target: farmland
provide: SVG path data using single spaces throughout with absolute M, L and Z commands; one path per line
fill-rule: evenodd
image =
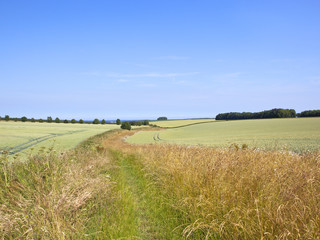
M 319 150 L 320 146 L 320 118 L 297 118 L 292 119 L 273 119 L 251 120 L 225 121 L 216 121 L 208 123 L 204 123 L 170 129 L 153 131 L 139 132 L 126 140 L 130 143 L 135 144 L 163 143 L 191 145 L 204 145 L 220 147 L 230 146 L 232 144 L 237 144 L 239 145 L 246 144 L 250 147 L 256 147 L 270 149 L 285 149 L 292 150 L 297 152 Z M 174 126 L 173 120 L 169 125 Z M 180 120 L 176 125 L 181 125 Z
M 0 155 L 0 204 L 0 238 L 13 239 L 21 237 L 33 239 L 39 236 L 49 239 L 92 239 L 257 239 L 266 237 L 272 239 L 316 239 L 320 237 L 319 215 L 320 211 L 319 199 L 320 187 L 319 152 L 309 152 L 297 154 L 286 151 L 258 151 L 254 149 L 214 148 L 201 145 L 185 147 L 185 143 L 196 142 L 210 143 L 210 136 L 223 146 L 223 140 L 228 144 L 241 136 L 246 140 L 253 136 L 268 136 L 270 141 L 272 136 L 289 138 L 289 133 L 307 149 L 319 143 L 319 118 L 311 119 L 289 119 L 237 121 L 203 123 L 158 131 L 152 129 L 142 129 L 105 131 L 118 126 L 98 125 L 40 124 L 7 122 L 2 124 L 1 133 L 7 133 L 3 138 L 14 144 L 23 145 L 23 143 L 35 139 L 40 139 L 36 149 L 42 144 L 49 146 L 60 144 L 60 149 L 70 149 L 63 154 L 58 154 L 54 151 L 40 152 L 26 156 L 28 161 L 15 161 L 9 162 L 6 154 Z M 147 145 L 129 144 L 123 139 L 133 139 L 138 136 L 149 136 L 148 142 L 170 142 L 160 140 L 165 132 L 180 136 L 180 144 L 151 144 Z M 82 142 L 87 135 L 103 132 Z M 221 135 L 214 138 L 212 131 Z M 269 132 L 274 129 L 273 135 Z M 203 135 L 194 135 L 199 132 Z
M 182 120 L 173 120 L 157 121 L 153 121 L 150 123 L 159 127 L 168 128 L 172 128 L 185 126 L 197 124 L 211 122 L 215 121 L 215 119 L 186 119 Z
M 9 150 L 12 154 L 19 153 L 24 153 L 32 148 L 36 151 L 43 147 L 52 147 L 56 150 L 66 150 L 74 147 L 82 141 L 91 136 L 113 129 L 119 128 L 119 126 L 115 125 L 72 124 L 52 123 L 8 122 L 0 121 L 0 150 Z

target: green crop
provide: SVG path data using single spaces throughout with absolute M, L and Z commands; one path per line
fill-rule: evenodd
M 297 118 L 293 119 L 273 119 L 251 120 L 221 121 L 217 121 L 209 123 L 205 123 L 170 129 L 159 131 L 140 132 L 127 139 L 128 143 L 137 144 L 160 143 L 167 143 L 193 145 L 204 145 L 224 147 L 233 144 L 241 145 L 246 144 L 250 147 L 255 147 L 267 149 L 286 149 L 298 152 L 310 150 L 311 151 L 320 149 L 320 118 Z
M 6 122 L 0 121 L 0 150 L 10 151 L 11 155 L 19 153 L 24 153 L 32 148 L 36 151 L 42 148 L 52 147 L 56 150 L 66 150 L 74 147 L 82 141 L 92 136 L 112 129 L 119 128 L 117 125 L 103 125 L 81 124 L 46 123 L 14 122 Z

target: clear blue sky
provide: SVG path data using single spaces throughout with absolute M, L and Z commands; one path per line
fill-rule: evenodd
M 320 0 L 277 0 L 253 1 L 230 0 L 226 1 L 163 0 L 159 1 L 121 0 L 114 1 L 62 0 L 40 1 L 28 0 L 0 0 L 0 79 L 1 83 L 0 104 L 0 116 L 7 114 L 13 117 L 29 117 L 44 118 L 48 116 L 64 118 L 103 119 L 153 119 L 163 115 L 169 118 L 214 117 L 220 112 L 239 111 L 259 111 L 274 108 L 294 108 L 297 112 L 310 109 L 320 109 Z

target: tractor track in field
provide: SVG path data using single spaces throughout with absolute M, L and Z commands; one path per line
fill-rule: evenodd
M 26 142 L 18 145 L 12 148 L 7 148 L 4 150 L 10 150 L 9 155 L 13 155 L 18 153 L 26 149 L 34 146 L 40 143 L 54 138 L 57 137 L 68 135 L 81 132 L 85 131 L 83 130 L 79 130 L 77 131 L 72 131 L 64 133 L 51 133 L 48 135 L 36 138 L 33 138 Z

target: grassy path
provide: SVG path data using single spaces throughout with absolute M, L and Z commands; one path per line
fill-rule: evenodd
M 128 155 L 123 154 L 117 151 L 111 151 L 112 158 L 117 166 L 111 174 L 111 180 L 116 181 L 116 188 L 118 195 L 118 199 L 114 203 L 115 206 L 119 214 L 113 214 L 113 216 L 117 216 L 113 221 L 116 228 L 110 232 L 110 237 L 114 239 L 182 239 L 181 235 L 174 231 L 174 228 L 179 225 L 179 213 L 172 208 L 165 197 L 161 193 L 151 176 L 146 173 L 142 164 L 141 164 L 136 156 Z

